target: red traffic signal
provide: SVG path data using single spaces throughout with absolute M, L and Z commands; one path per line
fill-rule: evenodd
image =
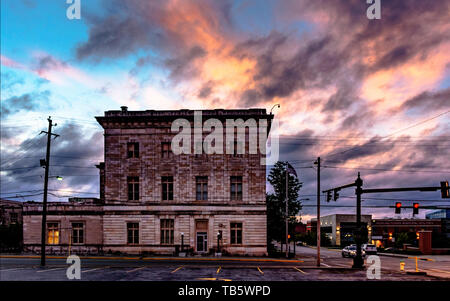
M 419 212 L 419 203 L 413 203 L 413 215 L 417 215 Z
M 400 214 L 401 212 L 401 206 L 402 206 L 401 202 L 396 202 L 395 205 L 395 214 Z

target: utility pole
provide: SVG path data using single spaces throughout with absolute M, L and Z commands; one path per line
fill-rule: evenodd
M 321 229 L 320 218 L 320 157 L 318 157 L 316 162 L 315 163 L 317 166 L 317 231 L 316 229 L 317 235 L 317 263 L 316 263 L 319 268 L 320 264 L 320 252 L 321 234 L 320 227 Z
M 53 127 L 52 121 L 50 116 L 48 119 L 49 124 L 47 132 L 43 131 L 41 133 L 47 133 L 47 144 L 45 164 L 44 190 L 43 201 L 42 217 L 41 240 L 41 266 L 45 266 L 45 251 L 46 245 L 45 241 L 46 237 L 46 224 L 47 206 L 47 202 L 48 186 L 50 154 L 51 138 L 52 135 L 56 137 L 60 135 L 52 134 L 52 125 Z

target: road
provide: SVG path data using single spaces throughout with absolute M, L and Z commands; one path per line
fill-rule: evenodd
M 418 260 L 418 264 L 419 270 L 427 273 L 428 275 L 450 279 L 450 256 L 444 255 L 439 256 L 418 256 L 421 258 L 428 258 L 434 260 L 432 261 Z M 415 259 L 411 258 L 407 258 L 386 256 L 379 254 L 382 271 L 391 272 L 400 272 L 400 263 L 402 260 L 405 264 L 405 271 L 415 271 Z M 339 249 L 330 249 L 322 247 L 321 252 L 322 265 L 336 267 L 351 267 L 354 259 L 348 258 L 343 258 Z M 312 257 L 316 256 L 317 251 L 315 247 L 314 248 L 310 247 L 296 246 L 296 252 L 297 256 Z M 291 250 L 293 250 L 293 246 L 291 246 Z
M 345 281 L 368 280 L 366 271 L 351 269 L 352 259 L 342 258 L 339 250 L 322 249 L 322 268 L 318 269 L 315 265 L 315 249 L 307 247 L 297 247 L 297 260 L 259 258 L 239 258 L 233 257 L 221 258 L 199 257 L 184 258 L 172 257 L 147 257 L 143 258 L 131 257 L 81 257 L 81 280 L 110 281 L 125 281 L 129 280 L 138 281 L 196 280 L 201 281 L 271 281 L 288 280 L 295 281 L 318 280 L 341 280 Z M 39 267 L 39 257 L 9 256 L 0 256 L 0 280 L 62 281 L 67 280 L 66 273 L 68 266 L 65 257 L 48 258 L 46 268 Z M 394 281 L 412 280 L 419 281 L 443 280 L 432 276 L 450 276 L 450 262 L 445 261 L 435 262 L 420 261 L 420 269 L 424 268 L 428 272 L 434 269 L 444 272 L 430 276 L 408 275 L 399 271 L 400 258 L 396 258 L 380 256 L 382 265 L 381 280 Z M 407 269 L 414 269 L 413 260 L 409 260 L 406 265 Z

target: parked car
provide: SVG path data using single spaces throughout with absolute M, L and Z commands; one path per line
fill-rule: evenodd
M 363 244 L 362 247 L 362 251 L 363 249 L 366 254 L 375 254 L 376 256 L 377 252 L 377 249 L 375 245 L 373 244 Z
M 395 253 L 399 251 L 400 250 L 394 247 L 387 247 L 389 248 L 385 248 L 383 251 L 383 252 L 390 253 Z
M 350 258 L 356 257 L 356 245 L 349 245 L 351 246 L 347 246 L 343 249 L 342 250 L 342 257 L 352 257 Z M 365 252 L 362 248 L 361 250 L 362 254 L 362 257 L 365 257 Z

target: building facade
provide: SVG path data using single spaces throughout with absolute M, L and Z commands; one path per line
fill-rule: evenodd
M 438 233 L 441 233 L 441 225 L 440 220 L 432 219 L 376 219 L 372 221 L 372 243 L 379 247 L 390 247 L 394 246 L 399 237 L 403 233 L 418 241 L 420 231 L 427 230 Z M 415 245 L 417 245 L 416 241 Z
M 250 151 L 250 140 L 264 127 L 265 136 L 269 132 L 272 115 L 266 114 L 265 109 L 231 110 L 202 110 L 200 123 L 195 112 L 191 110 L 163 111 L 128 111 L 125 106 L 121 110 L 107 111 L 104 116 L 95 117 L 104 129 L 104 161 L 97 165 L 100 175 L 100 196 L 98 200 L 74 199 L 68 203 L 49 204 L 47 230 L 47 246 L 64 253 L 69 246 L 72 251 L 139 254 L 147 253 L 170 254 L 182 249 L 199 254 L 209 253 L 214 250 L 232 254 L 267 255 L 265 187 L 266 167 L 260 162 L 264 155 L 260 145 L 256 152 Z M 29 204 L 24 207 L 24 242 L 26 247 L 35 251 L 39 249 L 41 209 L 39 204 Z M 202 141 L 206 141 L 213 128 L 205 129 L 209 119 L 222 124 L 223 153 L 205 154 L 206 146 L 202 147 Z M 182 144 L 190 141 L 185 153 L 178 154 L 172 148 L 172 140 L 179 133 L 172 130 L 173 122 L 181 120 L 190 130 Z M 232 141 L 226 136 L 225 125 L 236 124 L 243 120 L 244 142 L 238 141 L 239 131 L 236 127 L 232 128 Z M 209 144 L 218 147 L 219 140 Z M 242 145 L 244 153 L 239 150 Z
M 426 215 L 426 219 L 437 219 L 441 221 L 441 225 L 442 233 L 448 238 L 446 239 L 450 239 L 450 209 L 440 209 L 427 214 Z
M 23 243 L 22 234 L 22 202 L 9 200 L 0 199 L 0 252 L 19 252 L 22 248 L 22 241 Z
M 348 214 L 335 214 L 331 215 L 325 216 L 320 217 L 321 225 L 321 233 L 325 233 L 330 240 L 333 246 L 346 246 L 355 243 L 353 233 L 356 228 L 356 215 Z M 361 215 L 361 221 L 362 227 L 368 228 L 367 230 L 369 241 L 371 240 L 372 222 L 372 215 Z M 307 231 L 316 232 L 317 226 L 317 219 L 313 219 L 307 223 L 306 229 Z

